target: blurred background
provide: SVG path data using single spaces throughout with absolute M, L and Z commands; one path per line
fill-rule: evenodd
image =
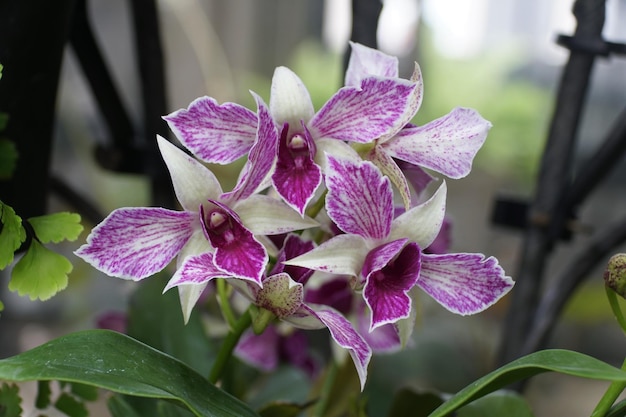
M 554 96 L 568 51 L 554 43 L 558 34 L 572 35 L 575 27 L 571 0 L 385 0 L 378 29 L 379 50 L 400 57 L 401 76 L 408 78 L 414 61 L 419 62 L 424 76 L 425 92 L 423 104 L 414 122 L 420 125 L 444 115 L 457 105 L 475 108 L 494 125 L 475 161 L 472 173 L 465 179 L 449 181 L 448 212 L 453 224 L 453 252 L 480 252 L 497 257 L 514 280 L 522 235 L 521 231 L 492 224 L 491 215 L 496 198 L 503 197 L 530 201 L 554 103 Z M 343 84 L 343 61 L 351 26 L 350 0 L 162 0 L 158 2 L 164 50 L 168 113 L 188 105 L 193 99 L 206 94 L 221 102 L 233 101 L 255 108 L 249 89 L 268 100 L 272 71 L 280 64 L 295 70 L 307 86 L 317 109 Z M 507 303 L 506 299 L 480 316 L 465 318 L 455 316 L 424 299 L 414 345 L 400 354 L 373 359 L 369 392 L 389 385 L 427 387 L 453 392 L 492 369 Z M 146 177 L 105 171 L 94 162 L 94 145 L 107 139 L 106 128 L 73 52 L 68 49 L 64 56 L 57 103 L 52 172 L 94 203 L 105 214 L 118 207 L 150 205 L 150 190 Z M 94 327 L 96 317 L 107 311 L 123 311 L 135 284 L 104 276 L 70 253 L 81 244 L 93 224 L 87 224 L 82 238 L 61 248 L 74 264 L 68 289 L 46 303 L 31 302 L 7 291 L 8 274 L 0 275 L 0 294 L 7 307 L 0 322 L 0 357 L 8 356 L 74 330 Z M 570 303 L 550 342 L 550 346 L 579 350 L 619 366 L 624 358 L 626 343 L 604 298 L 601 264 Z M 128 1 L 116 0 L 88 1 L 89 14 L 100 46 L 127 108 L 139 130 L 141 125 L 142 107 Z M 626 58 L 598 59 L 582 119 L 576 165 L 584 164 L 626 103 Z M 607 384 L 546 374 L 533 379 L 526 394 L 538 416 L 588 416 Z M 626 213 L 626 165 L 624 160 L 581 209 L 579 221 L 590 231 Z M 626 0 L 608 0 L 604 38 L 614 42 L 626 42 Z M 556 272 L 570 259 L 584 233 L 559 246 L 548 267 Z M 235 181 L 228 169 L 213 166 L 227 190 Z M 51 195 L 49 211 L 76 210 Z M 399 378 L 395 370 L 402 368 L 410 370 Z

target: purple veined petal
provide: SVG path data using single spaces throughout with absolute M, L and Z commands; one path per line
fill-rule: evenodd
M 313 197 L 315 192 L 322 180 L 321 170 L 315 163 L 313 159 L 315 152 L 315 144 L 305 127 L 303 131 L 292 134 L 286 124 L 282 131 L 278 151 L 278 156 L 272 180 L 275 189 L 283 198 L 287 204 L 303 215 L 307 205 Z
M 314 160 L 317 165 L 321 168 L 324 173 L 327 171 L 327 155 L 330 155 L 336 158 L 344 159 L 350 159 L 357 162 L 362 160 L 361 156 L 348 144 L 342 141 L 331 139 L 317 139 L 315 142 L 317 150 Z
M 371 318 L 370 331 L 387 323 L 393 323 L 410 316 L 412 301 L 408 293 L 418 280 L 420 273 L 420 264 L 421 252 L 418 245 L 410 242 L 403 247 L 407 240 L 397 240 L 380 246 L 369 253 L 365 262 L 362 273 L 365 277 L 366 281 L 363 291 L 363 296 L 371 312 Z M 389 258 L 396 253 L 394 259 Z
M 357 234 L 368 239 L 384 239 L 389 235 L 393 214 L 393 192 L 388 178 L 384 177 L 374 165 L 367 161 L 356 162 L 349 160 L 336 159 L 328 155 L 328 170 L 326 176 L 326 185 L 328 189 L 326 200 L 326 208 L 329 216 L 341 230 L 347 233 Z
M 342 275 L 358 276 L 366 256 L 369 250 L 364 239 L 357 235 L 345 234 L 336 236 L 317 247 L 311 251 L 284 262 L 287 265 L 293 265 L 333 274 Z
M 379 168 L 383 175 L 387 176 L 398 191 L 403 203 L 405 210 L 407 210 L 412 206 L 411 195 L 407 180 L 393 158 L 388 155 L 381 147 L 377 145 L 367 154 L 368 159 L 372 162 Z
M 514 284 L 513 280 L 507 276 L 494 257 L 485 258 L 484 254 L 474 253 L 458 253 L 441 255 L 423 254 L 421 273 L 417 285 L 445 308 L 454 313 L 462 315 L 474 314 L 482 311 L 492 305 L 512 289 Z
M 315 247 L 312 241 L 305 241 L 299 236 L 295 234 L 290 234 L 285 238 L 283 246 L 278 255 L 275 266 L 270 273 L 271 275 L 283 272 L 287 274 L 296 282 L 304 285 L 315 271 L 309 269 L 291 265 L 284 265 L 283 262 L 288 259 L 291 259 L 310 251 Z
M 357 308 L 356 317 L 356 326 L 359 333 L 365 340 L 367 344 L 371 347 L 373 352 L 378 353 L 392 353 L 400 350 L 402 346 L 398 329 L 395 324 L 385 324 L 369 332 L 370 322 L 368 311 L 364 302 L 361 302 Z
M 256 297 L 255 304 L 273 313 L 279 318 L 283 318 L 291 315 L 297 311 L 302 305 L 304 293 L 303 285 L 294 281 L 287 273 L 280 273 L 275 275 L 270 276 L 263 280 L 263 288 L 257 292 Z
M 248 159 L 242 171 L 242 174 L 235 188 L 230 192 L 223 195 L 221 199 L 225 201 L 234 201 L 244 199 L 255 193 L 265 178 L 271 170 L 275 160 L 279 138 L 278 131 L 266 105 L 260 97 L 253 93 L 258 109 L 258 119 L 257 138 L 248 155 Z
M 197 227 L 193 232 L 191 236 L 185 245 L 179 253 L 177 257 L 176 267 L 177 269 L 181 267 L 183 262 L 186 257 L 194 255 L 198 255 L 207 252 L 213 252 L 214 250 L 207 238 L 202 227 Z
M 76 250 L 75 254 L 101 271 L 111 276 L 138 281 L 165 268 L 180 251 L 189 239 L 195 228 L 199 227 L 196 213 L 184 211 L 176 211 L 160 208 L 139 207 L 141 208 L 124 208 L 116 209 L 107 216 L 104 221 L 95 227 L 87 238 L 87 243 Z
M 206 162 L 221 164 L 227 164 L 233 162 L 246 154 L 254 143 L 257 126 L 257 117 L 255 113 L 244 107 L 234 103 L 226 103 L 219 105 L 216 100 L 210 97 L 202 97 L 193 101 L 187 109 L 181 109 L 164 117 L 170 128 L 183 145 L 199 158 Z
M 319 223 L 307 216 L 303 216 L 283 201 L 264 195 L 253 195 L 244 200 L 236 202 L 233 206 L 246 228 L 256 235 L 274 235 L 281 234 L 297 230 L 301 230 L 319 226 Z
M 411 241 L 415 242 L 421 247 L 428 247 L 435 240 L 441 229 L 444 220 L 447 189 L 445 180 L 431 198 L 425 202 L 412 208 L 394 219 L 391 226 L 391 232 L 389 236 L 389 240 L 393 240 L 406 237 Z
M 197 211 L 198 207 L 208 199 L 216 199 L 222 192 L 221 187 L 216 177 L 209 169 L 193 158 L 162 137 L 157 135 L 157 140 L 160 151 L 169 171 L 177 198 L 183 208 L 188 211 Z
M 270 111 L 277 125 L 282 125 L 286 123 L 293 127 L 300 126 L 301 122 L 307 123 L 314 116 L 314 108 L 308 91 L 306 87 L 299 77 L 292 71 L 286 67 L 280 66 L 275 69 L 272 80 L 270 94 Z
M 424 253 L 435 254 L 443 254 L 448 252 L 451 246 L 452 236 L 451 227 L 452 229 L 452 221 L 449 217 L 444 217 L 443 223 L 441 228 L 437 236 L 433 242 L 429 246 L 424 249 Z
M 397 78 L 399 65 L 397 57 L 391 56 L 374 49 L 355 42 L 350 42 L 351 52 L 345 77 L 345 86 L 360 86 L 362 80 L 369 76 L 375 76 L 391 78 Z
M 197 285 L 206 284 L 210 281 L 216 278 L 230 278 L 231 276 L 214 265 L 214 253 L 207 252 L 202 254 L 186 257 L 180 268 L 178 268 L 163 290 L 164 293 L 174 287 L 186 285 Z
M 279 346 L 280 336 L 273 325 L 268 325 L 261 335 L 257 335 L 251 330 L 246 331 L 242 336 L 234 351 L 235 356 L 252 366 L 267 372 L 273 371 L 278 366 L 279 356 Z
M 350 322 L 338 312 L 326 306 L 318 306 L 314 309 L 303 304 L 303 309 L 307 310 L 312 315 L 316 316 L 329 330 L 332 338 L 340 347 L 347 349 L 354 362 L 360 381 L 362 391 L 364 387 L 367 377 L 367 368 L 372 355 L 371 349 L 360 334 L 355 330 Z
M 405 161 L 394 159 L 395 163 L 403 173 L 405 178 L 416 193 L 416 194 L 420 195 L 435 178 L 428 173 L 420 167 Z
M 479 113 L 472 109 L 464 108 L 456 108 L 448 114 L 423 126 L 407 128 L 402 130 L 393 138 L 383 144 L 387 152 L 394 157 L 441 173 L 455 179 L 464 177 L 470 172 L 474 157 L 483 144 L 491 127 L 491 123 L 481 117 Z
M 331 138 L 362 143 L 367 143 L 385 135 L 394 134 L 402 128 L 414 115 L 415 97 L 418 84 L 407 80 L 386 78 L 370 77 L 363 80 L 360 87 L 343 87 L 318 111 L 308 125 L 314 138 Z
M 244 227 L 236 213 L 228 207 L 221 203 L 214 200 L 208 200 L 215 206 L 206 210 L 202 206 L 201 210 L 202 224 L 207 236 L 215 250 L 213 262 L 220 269 L 233 277 L 252 281 L 261 286 L 266 266 L 269 258 L 267 252 L 261 243 L 256 240 L 251 232 Z

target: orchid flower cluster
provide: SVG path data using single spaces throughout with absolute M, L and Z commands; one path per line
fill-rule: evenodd
M 428 199 L 424 195 L 433 178 L 425 169 L 456 179 L 468 175 L 474 158 L 492 125 L 472 109 L 457 108 L 438 120 L 419 127 L 409 123 L 420 107 L 423 92 L 422 77 L 417 63 L 410 80 L 398 77 L 398 59 L 354 42 L 344 85 L 316 112 L 304 83 L 286 66 L 275 69 L 268 106 L 255 92 L 256 112 L 234 103 L 219 103 L 211 97 L 198 98 L 187 107 L 164 117 L 185 151 L 162 137 L 157 137 L 159 149 L 170 173 L 181 211 L 154 207 L 118 208 L 94 229 L 75 254 L 110 276 L 139 281 L 161 271 L 176 258 L 176 270 L 164 291 L 177 287 L 185 321 L 209 283 L 219 280 L 227 284 L 257 312 L 251 326 L 256 334 L 277 332 L 272 323 L 283 322 L 301 330 L 327 328 L 334 342 L 350 354 L 363 388 L 372 351 L 397 349 L 408 341 L 415 321 L 415 302 L 419 288 L 451 312 L 463 315 L 478 313 L 493 304 L 514 286 L 495 258 L 473 253 L 437 253 L 428 249 L 440 235 L 445 223 L 446 181 Z M 235 187 L 225 193 L 216 177 L 204 163 L 229 164 L 247 157 Z M 262 338 L 251 334 L 240 341 L 237 353 L 263 365 L 258 355 Z

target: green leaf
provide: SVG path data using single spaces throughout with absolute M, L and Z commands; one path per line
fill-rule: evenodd
M 178 360 L 125 335 L 107 330 L 88 330 L 70 334 L 51 341 L 43 345 L 12 357 L 0 360 L 0 379 L 11 381 L 57 380 L 89 384 L 115 392 L 135 396 L 173 400 L 185 405 L 197 416 L 207 417 L 248 416 L 259 416 L 244 403 L 217 388 L 200 375 Z
M 524 398 L 517 393 L 508 391 L 498 391 L 477 400 L 461 408 L 457 413 L 457 417 L 499 417 L 503 416 L 510 417 L 534 417 L 533 413 L 530 407 Z
M 80 224 L 81 218 L 77 213 L 61 212 L 35 217 L 29 218 L 28 221 L 33 228 L 38 239 L 43 243 L 47 243 L 51 242 L 56 243 L 66 240 L 72 241 L 76 240 L 82 231 L 84 227 Z
M 26 232 L 22 225 L 22 221 L 20 217 L 16 215 L 15 211 L 9 206 L 0 201 L 0 270 L 6 268 L 9 264 L 13 262 L 14 257 L 14 253 L 26 239 Z
M 51 400 L 50 399 L 51 394 L 50 381 L 38 381 L 38 387 L 37 396 L 35 402 L 35 406 L 39 409 L 43 409 L 47 408 L 50 404 Z
M 98 398 L 98 392 L 97 388 L 91 385 L 84 384 L 73 382 L 75 383 L 71 383 L 70 392 L 77 397 L 83 400 L 88 401 L 96 401 Z
M 456 394 L 435 410 L 429 417 L 441 417 L 446 416 L 465 405 L 499 389 L 503 388 L 512 383 L 545 372 L 557 372 L 578 377 L 610 381 L 626 381 L 626 372 L 585 354 L 567 350 L 553 349 L 533 353 L 518 359 L 480 378 Z
M 0 389 L 0 417 L 19 417 L 22 415 L 21 402 L 21 398 L 19 394 L 19 388 L 16 384 L 11 384 L 3 383 Z
M 3 305 L 2 301 L 0 301 L 0 311 L 1 313 L 4 309 L 4 303 Z
M 18 153 L 14 143 L 12 141 L 5 139 L 0 139 L 0 180 L 5 180 L 12 177 L 17 165 Z M 8 117 L 5 113 L 0 113 L 0 131 L 4 129 L 8 121 Z
M 68 275 L 72 270 L 72 265 L 67 258 L 48 249 L 35 240 L 33 240 L 27 252 L 14 267 L 12 273 L 9 283 L 9 290 L 13 291 L 17 291 L 20 296 L 28 295 L 31 300 L 39 299 L 43 301 L 50 298 L 60 291 L 66 288 L 68 283 Z
M 62 392 L 55 403 L 55 408 L 60 411 L 64 413 L 70 417 L 88 417 L 89 413 L 84 403 L 80 401 L 68 393 Z
M 107 406 L 112 417 L 142 417 L 140 413 L 139 415 L 136 410 L 127 402 L 123 396 L 119 395 L 114 395 L 109 398 L 107 402 Z

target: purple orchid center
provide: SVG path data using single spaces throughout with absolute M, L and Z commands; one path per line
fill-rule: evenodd
M 296 169 L 301 169 L 306 168 L 307 162 L 313 159 L 316 151 L 314 142 L 304 123 L 302 123 L 302 130 L 295 132 L 291 131 L 288 124 L 284 125 L 282 133 L 282 139 Z
M 229 215 L 223 211 L 217 208 L 215 208 L 208 213 L 204 218 L 205 229 L 212 244 L 216 247 L 222 247 L 230 244 L 236 239 L 235 232 Z

